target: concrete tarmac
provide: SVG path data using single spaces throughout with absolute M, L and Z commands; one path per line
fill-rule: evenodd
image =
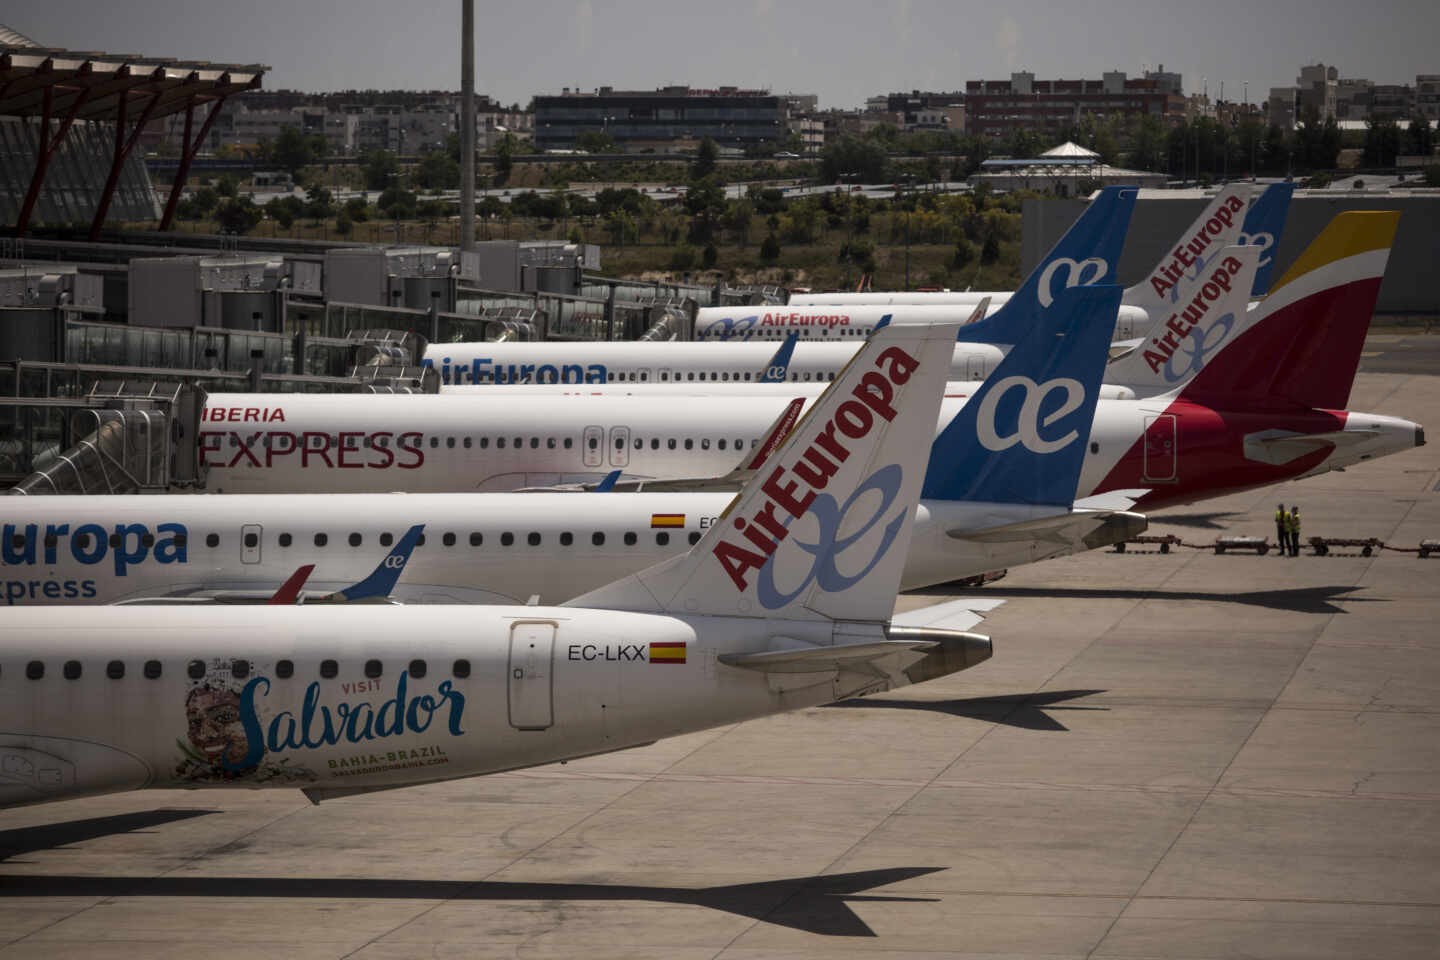
M 1389 551 L 1281 558 L 1182 550 L 1098 552 L 1023 568 L 975 593 L 1009 599 L 982 628 L 994 638 L 995 658 L 972 670 L 890 694 L 697 734 L 609 757 L 310 806 L 297 792 L 144 792 L 0 813 L 0 957 L 362 957 L 783 957 L 1434 958 L 1440 934 L 1440 559 Z M 1440 534 L 1440 445 L 1434 444 L 1344 472 L 1168 511 L 1151 528 L 1203 543 L 1222 533 L 1269 535 L 1275 502 L 1300 503 L 1307 536 L 1377 537 L 1403 547 Z M 1440 376 L 1361 373 L 1350 406 L 1440 424 Z M 902 596 L 902 609 L 941 598 Z

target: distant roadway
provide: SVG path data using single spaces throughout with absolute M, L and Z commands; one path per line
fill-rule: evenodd
M 1440 331 L 1427 335 L 1418 331 L 1414 333 L 1395 333 L 1373 334 L 1367 338 L 1360 362 L 1359 371 L 1369 373 L 1424 374 L 1440 375 Z

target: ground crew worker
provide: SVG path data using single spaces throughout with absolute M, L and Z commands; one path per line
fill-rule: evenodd
M 1283 503 L 1279 503 L 1277 507 L 1275 518 L 1276 535 L 1279 546 L 1279 556 L 1285 556 L 1288 550 L 1287 514 Z
M 1287 530 L 1290 541 L 1290 556 L 1296 558 L 1299 554 L 1301 520 L 1298 510 L 1298 506 L 1294 506 L 1287 518 Z

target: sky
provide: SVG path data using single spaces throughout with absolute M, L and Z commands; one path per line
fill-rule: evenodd
M 1292 85 L 1302 64 L 1333 63 L 1344 77 L 1363 77 L 1377 83 L 1413 83 L 1417 73 L 1440 73 L 1440 2 L 1258 0 L 1197 2 L 1104 0 L 1065 4 L 1018 1 L 985 4 L 921 0 L 869 3 L 846 0 L 732 0 L 699 4 L 676 0 L 535 0 L 504 4 L 476 2 L 476 90 L 507 104 L 570 88 L 645 90 L 667 85 L 734 86 L 819 95 L 821 108 L 861 108 L 867 96 L 910 90 L 963 90 L 966 80 L 1005 79 L 1015 70 L 1031 70 L 1038 79 L 1096 79 L 1113 68 L 1138 77 L 1146 67 L 1183 73 L 1186 94 L 1202 90 L 1239 101 L 1247 81 L 1250 100 L 1262 100 L 1271 86 Z M 367 0 L 249 0 L 239 3 L 151 0 L 99 3 L 94 0 L 36 0 L 0 13 L 0 22 L 45 46 L 271 66 L 263 87 L 318 91 L 356 88 L 459 89 L 460 1 L 406 2 Z

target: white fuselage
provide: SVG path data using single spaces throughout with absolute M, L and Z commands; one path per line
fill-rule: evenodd
M 733 499 L 733 493 L 553 493 L 474 494 L 55 496 L 8 498 L 1 518 L 5 549 L 0 552 L 0 603 L 7 605 L 102 603 L 158 597 L 198 597 L 239 592 L 270 592 L 303 564 L 316 566 L 305 588 L 310 595 L 332 593 L 364 579 L 409 526 L 425 524 L 424 539 L 415 549 L 390 597 L 408 603 L 524 603 L 534 595 L 549 603 L 560 603 L 686 550 L 698 540 Z M 1053 509 L 947 501 L 921 501 L 902 583 L 909 590 L 1077 551 L 1105 518 L 1072 524 L 1060 535 L 987 543 L 949 536 L 948 532 L 989 528 L 1057 514 Z M 1132 515 L 1125 529 L 1133 536 L 1139 518 Z M 832 540 L 839 531 L 818 531 Z
M 758 381 L 765 375 L 777 351 L 774 343 L 619 342 L 513 341 L 505 342 L 432 343 L 427 347 L 423 363 L 436 369 L 443 384 L 508 383 L 543 383 L 684 382 L 742 383 Z M 857 330 L 854 336 L 838 332 L 832 342 L 797 342 L 789 366 L 790 382 L 829 382 L 848 363 L 866 336 Z M 963 343 L 956 344 L 950 380 L 984 380 L 1009 350 L 1009 345 Z
M 269 787 L 306 789 L 312 799 L 475 775 L 621 749 L 671 736 L 907 683 L 927 654 L 908 651 L 889 655 L 864 675 L 842 671 L 830 681 L 779 693 L 764 673 L 723 666 L 718 655 L 764 651 L 777 624 L 761 619 L 675 616 L 554 607 L 130 607 L 8 611 L 0 626 L 0 807 L 151 787 Z M 785 623 L 788 632 L 813 643 L 830 643 L 835 623 Z
M 967 293 L 963 294 L 908 294 L 912 297 L 955 297 L 953 301 L 917 300 L 877 300 L 872 303 L 845 302 L 841 305 L 827 305 L 828 301 L 814 299 L 784 307 L 766 306 L 704 307 L 697 309 L 694 327 L 694 340 L 698 342 L 739 341 L 778 341 L 795 332 L 800 343 L 833 341 L 868 336 L 883 318 L 890 318 L 891 322 L 918 322 L 934 319 L 964 319 L 986 296 L 992 300 L 985 316 L 991 316 L 1010 298 L 1010 294 Z M 1118 312 L 1113 340 L 1128 339 L 1148 329 L 1149 317 L 1143 308 L 1123 305 Z M 877 295 L 851 295 L 866 297 L 903 297 L 902 293 Z

